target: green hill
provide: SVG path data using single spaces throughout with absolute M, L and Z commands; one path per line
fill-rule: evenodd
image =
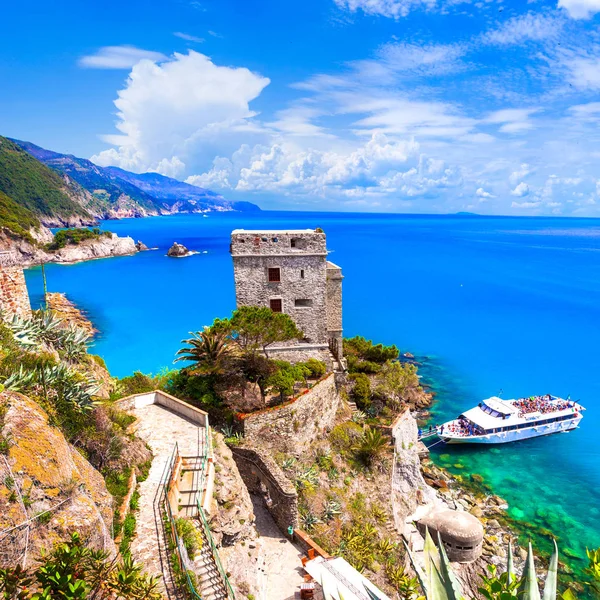
M 0 227 L 5 227 L 20 237 L 29 238 L 29 229 L 32 227 L 37 228 L 40 226 L 40 222 L 31 210 L 21 206 L 11 198 L 0 190 Z
M 42 223 L 55 224 L 67 223 L 75 219 L 92 222 L 93 218 L 83 207 L 74 200 L 76 190 L 69 188 L 65 182 L 58 174 L 36 159 L 16 144 L 0 135 L 0 191 L 16 204 L 18 208 L 28 210 L 32 215 L 25 219 L 24 225 L 32 218 L 38 218 Z M 15 211 L 15 207 L 4 197 L 2 201 L 2 207 L 9 211 Z M 17 216 L 18 212 L 13 212 L 15 221 L 20 222 Z M 21 216 L 25 217 L 26 213 L 20 212 Z

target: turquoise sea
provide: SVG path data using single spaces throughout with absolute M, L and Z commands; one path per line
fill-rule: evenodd
M 47 266 L 49 291 L 62 291 L 87 311 L 101 332 L 94 351 L 103 356 L 114 375 L 122 376 L 137 370 L 153 373 L 170 366 L 181 339 L 218 317 L 227 316 L 234 307 L 232 264 L 228 251 L 230 231 L 235 228 L 323 228 L 327 234 L 331 260 L 344 268 L 344 334 L 360 334 L 423 357 L 423 374 L 438 393 L 433 420 L 453 417 L 485 397 L 502 392 L 503 397 L 551 393 L 579 399 L 588 410 L 579 431 L 493 448 L 437 448 L 436 460 L 462 474 L 477 473 L 509 502 L 511 516 L 554 531 L 562 549 L 580 558 L 581 567 L 586 547 L 600 547 L 600 450 L 597 442 L 600 429 L 600 222 L 592 219 L 530 218 L 265 212 L 256 214 L 224 213 L 204 217 L 192 215 L 106 222 L 104 228 L 139 239 L 159 249 L 130 257 L 100 260 L 71 266 Z M 166 250 L 175 240 L 203 253 L 179 260 L 166 257 Z M 42 283 L 40 269 L 30 269 L 26 276 L 34 304 L 41 301 Z

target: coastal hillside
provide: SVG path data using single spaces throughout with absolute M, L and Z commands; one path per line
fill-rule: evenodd
M 75 182 L 91 196 L 94 215 L 100 218 L 140 217 L 179 213 L 187 213 L 211 211 L 240 211 L 259 210 L 257 206 L 248 202 L 231 202 L 213 191 L 198 187 L 155 173 L 136 174 L 114 167 L 101 167 L 88 160 L 48 150 L 25 141 L 11 140 L 17 145 L 39 161 L 43 163 L 66 181 Z
M 95 220 L 93 215 L 87 208 L 91 201 L 91 196 L 78 184 L 63 179 L 55 172 L 23 150 L 20 146 L 8 139 L 0 136 L 0 191 L 3 195 L 0 199 L 2 209 L 1 224 L 18 234 L 23 229 L 37 228 L 40 223 L 46 226 L 78 226 L 92 224 Z

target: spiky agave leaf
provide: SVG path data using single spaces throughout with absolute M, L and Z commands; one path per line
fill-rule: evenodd
M 507 559 L 507 577 L 509 585 L 513 581 L 515 577 L 514 570 L 514 565 L 512 548 L 512 544 L 509 539 Z
M 519 597 L 523 600 L 541 600 L 541 598 L 535 569 L 534 560 L 531 542 L 529 542 L 526 562 L 524 568 L 523 577 L 518 592 Z
M 407 544 L 406 541 L 403 540 L 404 545 L 409 557 L 412 567 L 415 572 L 420 585 L 422 590 L 426 597 L 428 597 L 428 587 L 426 574 L 422 570 L 419 565 L 417 565 L 412 554 L 412 553 Z
M 438 545 L 440 556 L 440 570 L 447 596 L 451 600 L 461 600 L 463 596 L 462 590 L 459 582 L 452 570 L 447 554 L 443 545 L 440 533 L 438 531 Z
M 554 546 L 554 551 L 551 557 L 547 575 L 545 582 L 543 597 L 543 600 L 556 600 L 557 594 L 557 583 L 558 561 L 558 548 L 555 540 L 553 540 Z

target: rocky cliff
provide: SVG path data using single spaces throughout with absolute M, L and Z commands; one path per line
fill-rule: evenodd
M 68 538 L 72 532 L 78 532 L 89 546 L 114 553 L 115 549 L 110 533 L 113 516 L 112 498 L 105 485 L 104 479 L 66 439 L 58 429 L 49 424 L 49 417 L 38 404 L 20 394 L 4 392 L 0 396 L 0 437 L 8 447 L 5 454 L 0 454 L 0 563 L 4 566 L 13 565 L 26 555 L 26 563 L 30 564 L 43 548 L 49 548 L 58 541 Z
M 92 259 L 135 254 L 138 250 L 134 241 L 131 237 L 120 237 L 114 234 L 96 239 L 85 240 L 76 245 L 68 245 L 56 251 L 48 251 L 24 238 L 16 238 L 6 231 L 0 231 L 0 252 L 8 252 L 2 258 L 2 264 L 7 266 L 11 265 L 28 266 L 45 263 L 72 263 Z

